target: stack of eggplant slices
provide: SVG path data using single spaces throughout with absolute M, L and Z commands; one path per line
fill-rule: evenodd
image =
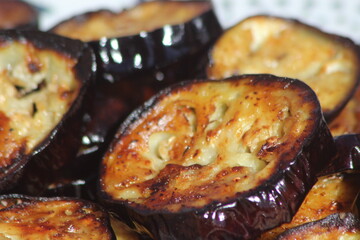
M 249 16 L 226 30 L 221 26 L 210 1 L 146 1 L 127 9 L 116 10 L 104 9 L 82 13 L 60 22 L 46 31 L 39 29 L 39 11 L 33 6 L 21 0 L 1 0 L 0 8 L 0 239 L 17 240 L 47 239 L 178 240 L 237 240 L 332 239 L 351 240 L 360 239 L 359 198 L 360 184 L 360 49 L 351 39 L 329 33 L 294 19 L 265 15 Z

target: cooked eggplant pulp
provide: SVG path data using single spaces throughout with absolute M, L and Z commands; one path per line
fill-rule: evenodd
M 331 120 L 346 103 L 352 95 L 359 81 L 360 72 L 359 67 L 360 60 L 359 49 L 351 40 L 337 36 L 331 35 L 294 20 L 265 16 L 255 16 L 244 20 L 224 33 L 215 44 L 211 53 L 208 75 L 212 78 L 221 78 L 230 76 L 234 74 L 247 74 L 266 73 L 299 79 L 305 82 L 316 92 L 326 117 Z
M 315 174 L 332 155 L 333 140 L 323 120 L 319 103 L 314 93 L 309 87 L 297 80 L 276 77 L 271 75 L 244 75 L 221 81 L 209 81 L 187 82 L 167 89 L 157 95 L 135 112 L 124 122 L 103 161 L 101 180 L 101 191 L 111 200 L 127 206 L 131 216 L 158 238 L 171 236 L 186 239 L 193 237 L 201 237 L 210 239 L 217 236 L 245 239 L 253 238 L 260 232 L 290 219 L 315 180 Z M 160 227 L 158 231 L 155 226 L 161 218 L 167 219 L 173 226 Z M 196 225 L 193 234 L 185 230 L 188 225 L 180 226 L 181 221 L 189 221 L 189 225 Z
M 87 239 L 107 239 L 112 240 L 116 239 L 113 231 L 110 226 L 110 220 L 108 214 L 101 208 L 93 203 L 78 199 L 60 198 L 35 198 L 19 195 L 7 195 L 1 196 L 0 219 L 0 239 L 15 240 L 25 239 L 29 240 L 36 239 Z
M 72 59 L 49 50 L 40 50 L 35 48 L 30 44 L 25 45 L 21 43 L 14 42 L 9 45 L 2 45 L 0 49 L 0 82 L 1 86 L 0 91 L 0 110 L 6 117 L 9 121 L 9 129 L 14 140 L 26 144 L 25 153 L 29 154 L 37 144 L 41 142 L 58 123 L 64 114 L 67 112 L 73 101 L 78 95 L 81 83 L 75 79 L 74 73 L 72 69 L 76 62 Z M 5 147 L 4 153 L 8 152 L 8 148 Z
M 0 133 L 1 137 L 0 154 L 0 162 L 2 181 L 0 181 L 0 191 L 11 186 L 8 182 L 15 183 L 18 179 L 18 173 L 25 171 L 26 178 L 24 186 L 28 186 L 36 178 L 43 178 L 42 184 L 34 184 L 39 186 L 47 182 L 44 174 L 51 178 L 57 178 L 53 170 L 57 170 L 73 159 L 81 143 L 80 126 L 85 107 L 84 103 L 94 72 L 94 56 L 90 48 L 82 42 L 65 38 L 48 33 L 29 31 L 9 31 L 0 32 Z M 91 105 L 91 101 L 86 103 Z

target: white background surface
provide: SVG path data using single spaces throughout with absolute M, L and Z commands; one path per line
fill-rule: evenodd
M 299 19 L 304 22 L 315 26 L 329 32 L 349 37 L 360 44 L 360 0 L 212 0 L 220 21 L 225 28 L 229 27 L 246 17 L 258 14 L 268 14 Z M 27 0 L 43 9 L 40 17 L 40 27 L 45 31 L 60 21 L 78 14 L 88 11 L 93 11 L 102 8 L 110 9 L 116 11 L 133 6 L 141 0 L 90 0 L 86 1 L 72 0 Z

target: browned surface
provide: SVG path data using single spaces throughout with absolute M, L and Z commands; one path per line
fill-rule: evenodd
M 183 23 L 192 19 L 210 9 L 209 3 L 205 2 L 177 2 L 155 1 L 153 2 L 145 2 L 133 8 L 118 13 L 107 11 L 100 11 L 88 14 L 81 17 L 71 19 L 60 24 L 52 30 L 56 33 L 68 37 L 85 41 L 98 40 L 102 37 L 118 37 L 138 34 L 143 31 L 148 32 L 162 27 L 166 25 L 173 25 Z

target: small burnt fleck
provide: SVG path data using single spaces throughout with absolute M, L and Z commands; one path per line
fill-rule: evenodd
M 40 64 L 38 64 L 34 62 L 29 62 L 27 66 L 29 70 L 29 72 L 34 73 L 40 72 L 41 68 Z

